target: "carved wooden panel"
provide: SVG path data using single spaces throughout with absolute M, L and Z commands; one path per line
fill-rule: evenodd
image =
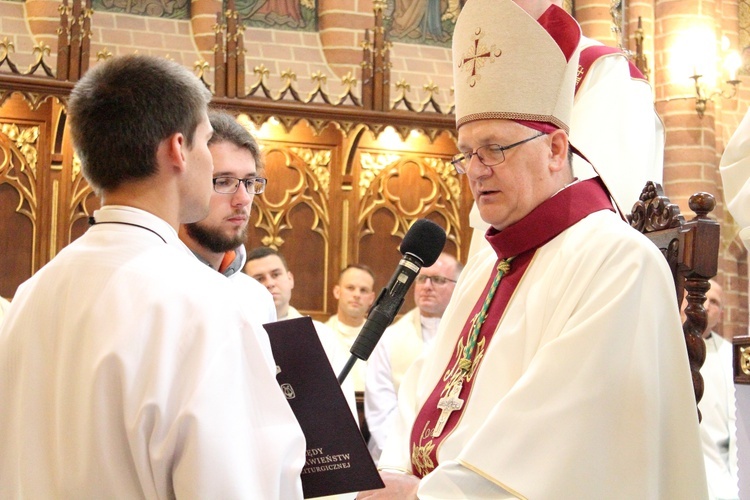
M 467 222 L 472 199 L 464 180 L 456 175 L 448 160 L 455 152 L 454 138 L 446 133 L 431 137 L 416 132 L 407 139 L 383 139 L 388 135 L 381 129 L 375 132 L 363 125 L 345 128 L 333 123 L 323 126 L 303 120 L 277 126 L 271 135 L 258 134 L 265 158 L 265 175 L 269 180 L 265 194 L 256 197 L 246 244 L 249 249 L 261 245 L 275 246 L 286 256 L 296 280 L 292 304 L 320 320 L 335 312 L 336 303 L 331 292 L 340 271 L 347 263 L 360 262 L 371 266 L 377 273 L 376 292 L 385 285 L 400 258 L 399 245 L 410 225 L 418 218 L 428 217 L 446 229 L 449 238 L 445 249 L 464 261 L 471 232 Z M 14 92 L 0 107 L 0 254 L 4 256 L 0 272 L 0 294 L 12 298 L 17 286 L 88 229 L 88 218 L 100 203 L 83 177 L 80 162 L 72 152 L 64 107 L 56 98 L 29 100 L 27 96 Z M 411 293 L 402 311 L 414 305 Z
M 32 110 L 20 96 L 14 96 L 4 103 L 0 117 L 0 218 L 2 226 L 0 233 L 0 255 L 4 256 L 0 270 L 0 295 L 11 297 L 19 283 L 27 279 L 45 262 L 45 232 L 49 226 L 43 218 L 46 206 L 44 202 L 45 190 L 43 185 L 50 158 L 44 147 L 49 141 L 49 102 L 42 103 L 37 109 Z
M 13 93 L 0 105 L 0 253 L 3 257 L 3 264 L 0 268 L 0 295 L 12 298 L 17 287 L 51 259 L 62 248 L 85 231 L 87 224 L 87 215 L 98 206 L 98 201 L 80 173 L 80 166 L 76 166 L 68 142 L 64 106 L 55 98 Z
M 303 311 L 323 316 L 328 309 L 327 293 L 332 286 L 330 279 L 332 272 L 330 266 L 331 243 L 329 239 L 331 202 L 330 197 L 330 165 L 338 159 L 335 142 L 340 142 L 340 135 L 332 130 L 318 136 L 314 136 L 301 124 L 289 138 L 290 142 L 270 141 L 261 140 L 265 162 L 265 175 L 268 179 L 266 191 L 255 199 L 247 245 L 249 249 L 258 246 L 271 246 L 279 250 L 285 257 L 295 278 L 295 289 L 291 304 Z M 297 137 L 299 142 L 290 141 Z

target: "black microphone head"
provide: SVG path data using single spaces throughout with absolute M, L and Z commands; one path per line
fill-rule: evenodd
M 427 219 L 417 219 L 405 235 L 399 249 L 402 254 L 410 253 L 418 258 L 422 261 L 424 267 L 432 266 L 436 261 L 443 250 L 446 240 L 446 234 L 444 229 L 437 224 Z

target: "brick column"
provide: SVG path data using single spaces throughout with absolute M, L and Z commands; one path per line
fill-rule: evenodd
M 609 46 L 616 47 L 617 43 L 615 35 L 612 31 L 613 24 L 610 12 L 610 0 L 576 0 L 575 6 L 574 16 L 581 26 L 582 30 L 584 36 L 597 40 Z
M 656 6 L 654 78 L 657 110 L 664 122 L 667 134 L 664 162 L 664 189 L 672 201 L 679 204 L 682 212 L 687 215 L 691 214 L 687 202 L 690 195 L 698 191 L 708 191 L 718 196 L 721 183 L 718 171 L 715 131 L 715 104 L 709 100 L 704 116 L 700 118 L 696 111 L 694 80 L 689 78 L 690 68 L 678 74 L 675 65 L 678 61 L 676 46 L 686 43 L 684 36 L 697 26 L 703 26 L 710 30 L 715 27 L 715 5 L 713 1 L 699 0 L 656 0 Z M 723 214 L 723 206 L 719 205 L 712 214 L 721 221 Z M 700 72 L 700 61 L 696 61 L 696 68 Z
M 217 22 L 217 14 L 221 12 L 222 6 L 221 0 L 192 0 L 191 5 L 191 25 L 196 45 L 202 57 L 208 61 L 213 65 L 213 48 L 215 44 L 215 33 L 212 29 Z
M 45 60 L 51 68 L 55 68 L 58 44 L 57 30 L 60 25 L 60 13 L 57 8 L 61 5 L 61 2 L 54 0 L 28 0 L 25 2 L 26 8 L 26 14 L 29 27 L 35 42 L 36 43 L 42 42 L 50 46 L 51 52 L 49 57 L 45 57 Z
M 342 77 L 350 71 L 360 79 L 360 65 L 362 58 L 362 50 L 359 45 L 364 38 L 364 30 L 373 28 L 374 24 L 373 4 L 372 0 L 319 0 L 318 5 L 318 16 L 320 40 L 327 63 L 335 74 Z

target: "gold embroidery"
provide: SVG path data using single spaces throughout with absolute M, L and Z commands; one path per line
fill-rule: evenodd
M 418 475 L 422 477 L 431 472 L 435 467 L 435 465 L 431 458 L 431 454 L 434 448 L 434 444 L 432 439 L 423 444 L 422 443 L 423 438 L 431 434 L 430 428 L 428 429 L 430 423 L 428 420 L 421 435 L 419 447 L 418 445 L 413 446 L 412 451 L 411 461 Z
M 468 82 L 470 87 L 474 87 L 481 78 L 477 71 L 488 63 L 492 63 L 502 55 L 502 49 L 497 49 L 494 43 L 489 48 L 485 45 L 480 43 L 481 39 L 485 36 L 482 32 L 482 28 L 478 28 L 475 33 L 473 44 L 460 60 L 458 64 L 458 69 L 466 69 L 469 73 Z

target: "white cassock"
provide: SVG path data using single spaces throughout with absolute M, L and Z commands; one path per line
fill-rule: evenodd
M 570 126 L 570 142 L 583 153 L 598 171 L 621 210 L 626 214 L 630 212 L 647 181 L 662 182 L 665 139 L 664 126 L 654 107 L 652 90 L 648 81 L 631 76 L 628 60 L 624 54 L 617 52 L 598 57 L 589 68 L 576 92 Z M 488 245 L 483 235 L 490 226 L 482 220 L 474 203 L 469 218 L 470 226 L 474 229 L 469 251 L 469 258 Z M 590 165 L 574 154 L 574 175 L 580 179 L 587 179 L 596 175 Z M 582 36 L 580 43 L 582 50 L 603 44 Z
M 268 290 L 255 279 L 242 272 L 243 267 L 246 262 L 246 250 L 243 244 L 234 249 L 234 259 L 230 264 L 220 270 L 222 274 L 230 279 L 230 285 L 236 288 L 236 293 L 247 315 L 261 325 L 277 321 L 277 316 L 273 298 Z M 259 344 L 263 354 L 272 370 L 275 370 L 275 363 L 266 331 L 262 328 L 253 330 L 259 336 Z M 195 257 L 210 268 L 210 264 L 199 255 L 194 253 Z
M 0 436 L 0 498 L 302 498 L 300 473 L 305 461 L 305 439 L 265 357 L 256 332 L 261 324 L 246 314 L 240 298 L 222 275 L 199 263 L 165 221 L 135 208 L 107 206 L 94 213 L 97 223 L 19 288 L 0 334 L 0 400 L 3 406 Z
M 470 394 L 452 431 L 446 433 L 437 451 L 438 466 L 420 481 L 419 499 L 486 498 L 576 499 L 706 499 L 706 484 L 693 389 L 671 274 L 658 248 L 610 211 L 597 211 L 579 221 L 538 249 L 512 295 L 489 345 L 483 347 L 481 364 L 474 375 Z M 457 339 L 497 265 L 497 255 L 489 247 L 468 261 L 441 321 L 434 345 L 412 365 L 399 391 L 399 414 L 378 465 L 382 469 L 412 471 L 411 441 L 413 424 L 425 401 L 440 382 L 456 355 Z
M 405 313 L 397 322 L 387 328 L 378 342 L 367 362 L 364 406 L 370 437 L 368 445 L 374 460 L 377 461 L 385 444 L 393 415 L 397 408 L 397 395 L 403 377 L 410 366 L 434 338 L 440 321 L 439 317 L 430 318 L 422 317 L 417 307 Z
M 354 327 L 346 325 L 339 321 L 337 316 L 333 315 L 324 323 L 332 332 L 336 341 L 339 345 L 340 350 L 350 353 L 350 350 L 359 333 L 364 325 L 364 320 L 362 325 Z M 362 360 L 357 360 L 346 378 L 351 379 L 354 386 L 355 391 L 362 392 L 365 390 L 365 378 L 367 362 Z
M 710 499 L 715 500 L 738 500 L 738 480 L 736 439 L 735 396 L 733 379 L 732 352 L 732 344 L 713 331 L 711 337 L 706 340 L 706 357 L 700 371 L 704 381 L 704 392 L 699 404 L 702 417 L 700 426 Z

